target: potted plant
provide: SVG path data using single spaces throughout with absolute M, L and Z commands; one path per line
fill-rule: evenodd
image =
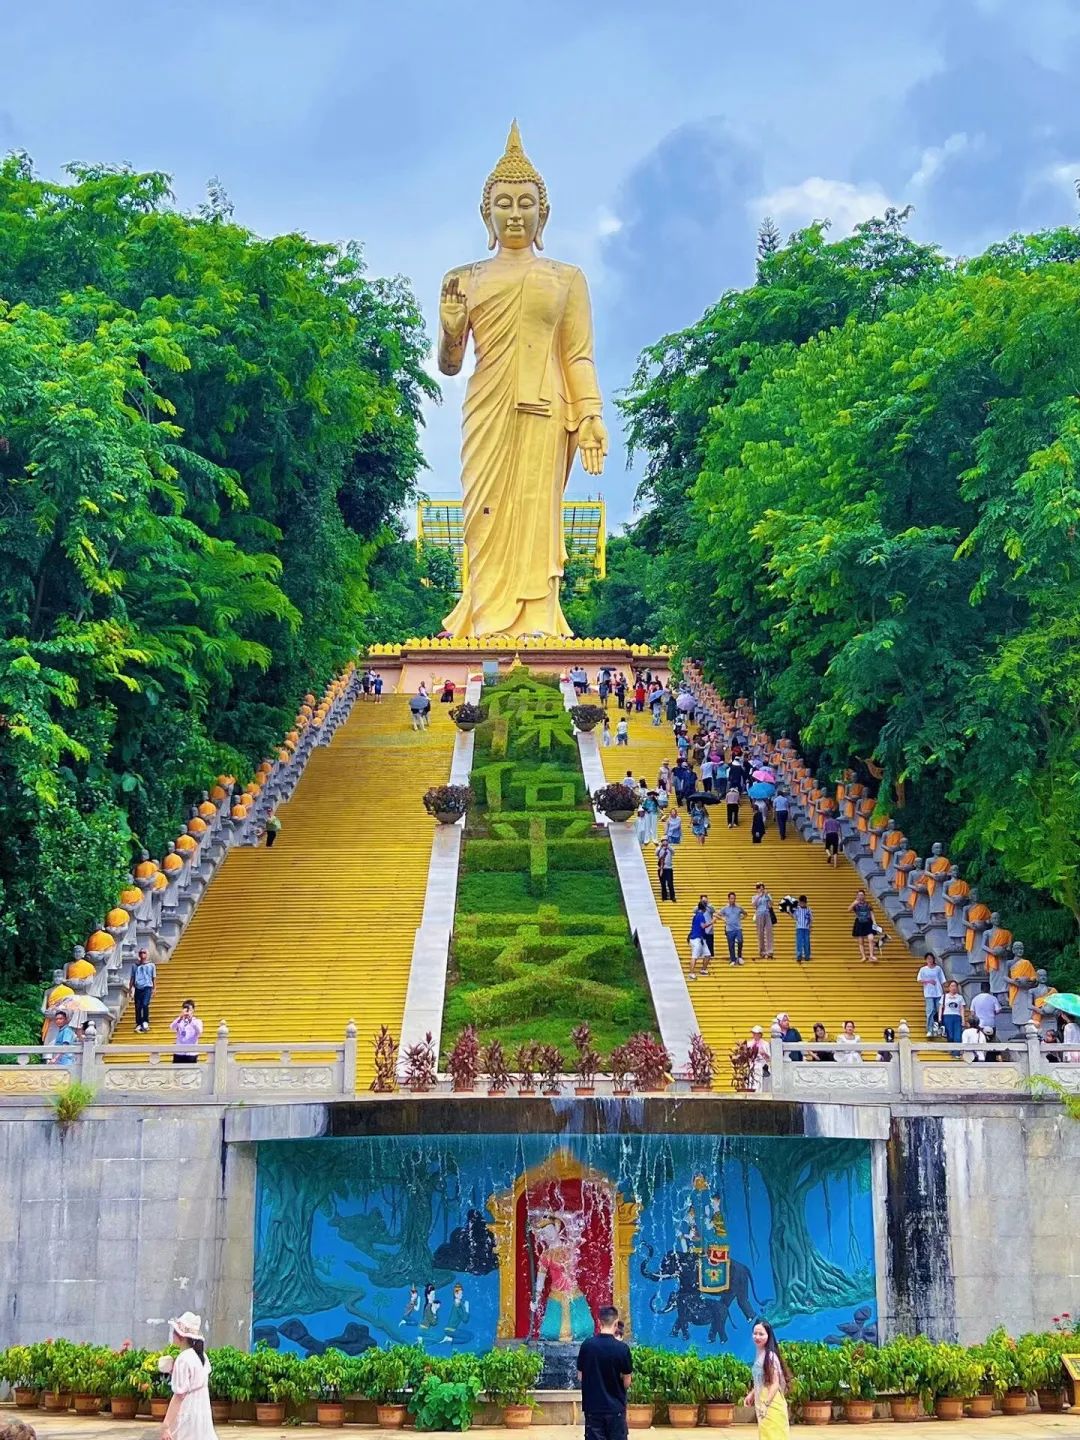
M 538 1382 L 543 1365 L 543 1356 L 537 1351 L 520 1346 L 494 1349 L 483 1356 L 480 1362 L 480 1377 L 488 1399 L 501 1409 L 503 1424 L 509 1428 L 524 1428 L 532 1424 L 533 1406 L 529 1393 Z
M 893 1420 L 897 1422 L 914 1422 L 919 1416 L 919 1398 L 925 1389 L 926 1371 L 926 1353 L 930 1343 L 921 1337 L 898 1336 L 879 1349 L 878 1362 L 878 1384 L 880 1390 L 890 1395 L 890 1408 Z
M 870 1345 L 859 1343 L 845 1345 L 841 1352 L 841 1369 L 846 1386 L 846 1392 L 843 1396 L 844 1418 L 848 1423 L 866 1423 L 873 1420 L 877 1393 L 878 1351 Z
M 427 1032 L 424 1041 L 408 1046 L 404 1053 L 405 1070 L 404 1077 L 405 1086 L 414 1093 L 421 1093 L 431 1090 L 437 1082 L 436 1060 L 432 1032 Z
M 527 1042 L 518 1047 L 515 1057 L 515 1064 L 518 1075 L 518 1095 L 530 1095 L 535 1094 L 536 1086 L 537 1046 L 535 1042 Z
M 40 1400 L 41 1405 L 46 1411 L 61 1412 L 70 1409 L 75 1345 L 66 1339 L 61 1338 L 44 1341 L 40 1347 L 30 1347 L 35 1357 L 35 1364 L 39 1365 L 43 1382 Z
M 404 1398 L 408 1380 L 408 1369 L 403 1351 L 405 1347 L 396 1346 L 385 1350 L 372 1350 L 365 1353 L 364 1363 L 359 1382 L 360 1390 L 364 1397 L 375 1402 L 378 1426 L 385 1429 L 396 1429 L 403 1427 L 406 1411 Z
M 971 1418 L 989 1418 L 993 1413 L 996 1395 L 1005 1387 L 1000 1383 L 1000 1373 L 997 1361 L 992 1352 L 986 1344 L 971 1346 L 969 1352 L 973 1359 L 978 1361 L 980 1368 L 980 1375 L 977 1393 L 971 1399 L 968 1407 Z
M 784 1348 L 785 1357 L 792 1373 L 790 1396 L 793 1403 L 798 1406 L 803 1422 L 808 1425 L 824 1425 L 831 1422 L 834 1401 L 840 1398 L 843 1380 L 839 1350 L 822 1341 L 787 1342 Z
M 634 1069 L 634 1058 L 629 1044 L 625 1043 L 613 1047 L 609 1060 L 609 1069 L 612 1081 L 613 1094 L 617 1096 L 629 1096 L 632 1092 Z
M 652 1426 L 656 1401 L 661 1398 L 659 1386 L 662 1356 L 651 1347 L 633 1346 L 631 1350 L 632 1362 L 632 1376 L 627 1408 L 627 1427 L 634 1429 L 647 1429 Z
M 256 1423 L 263 1426 L 281 1425 L 284 1421 L 287 1402 L 299 1404 L 304 1398 L 300 1357 L 294 1353 L 276 1350 L 259 1343 L 253 1352 L 251 1365 L 252 1395 L 255 1402 Z
M 383 1023 L 374 1043 L 374 1056 L 375 1074 L 369 1088 L 375 1093 L 391 1093 L 397 1091 L 397 1061 L 398 1047 L 387 1025 Z
M 412 1390 L 408 1406 L 415 1418 L 416 1429 L 420 1431 L 464 1431 L 471 1427 L 482 1386 L 480 1378 L 474 1369 L 460 1369 L 455 1378 L 449 1378 L 440 1373 L 442 1368 L 433 1363 Z
M 540 1078 L 541 1093 L 545 1095 L 557 1095 L 561 1092 L 562 1078 L 564 1066 L 562 1054 L 556 1045 L 544 1044 L 537 1047 L 535 1061 Z
M 339 1428 L 344 1425 L 345 1417 L 344 1395 L 349 1393 L 355 1369 L 351 1359 L 338 1349 L 330 1348 L 320 1355 L 312 1355 L 301 1361 L 302 1380 L 308 1397 L 315 1401 L 317 1424 L 324 1428 Z
M 447 1069 L 452 1079 L 452 1088 L 454 1092 L 470 1092 L 474 1090 L 480 1067 L 480 1049 L 475 1026 L 470 1024 L 464 1027 L 457 1037 L 447 1059 Z
M 595 1093 L 595 1080 L 602 1063 L 601 1057 L 591 1044 L 591 1030 L 586 1022 L 572 1030 L 572 1039 L 576 1049 L 575 1072 L 577 1079 L 575 1094 L 581 1096 Z
M 441 824 L 454 824 L 466 813 L 473 800 L 473 792 L 469 786 L 447 784 L 430 788 L 423 796 L 423 802 L 426 810 Z
M 713 1049 L 706 1044 L 701 1033 L 697 1032 L 691 1036 L 688 1065 L 691 1087 L 691 1091 L 704 1092 L 711 1091 L 715 1072 L 715 1059 Z
M 178 1352 L 174 1346 L 161 1351 L 148 1353 L 143 1360 L 136 1382 L 141 1396 L 148 1402 L 151 1418 L 164 1419 L 171 1396 L 170 1375 L 170 1363 Z M 166 1368 L 161 1368 L 164 1361 Z
M 646 1092 L 666 1089 L 670 1076 L 671 1059 L 663 1045 L 653 1036 L 646 1032 L 639 1032 L 627 1042 L 632 1060 L 632 1066 L 636 1079 L 637 1088 Z
M 253 1399 L 252 1376 L 253 1356 L 230 1346 L 216 1348 L 209 1352 L 210 1372 L 208 1384 L 213 1419 L 215 1424 L 223 1424 L 238 1418 L 239 1408 Z
M 730 1354 L 718 1353 L 704 1356 L 700 1362 L 707 1426 L 724 1427 L 734 1424 L 734 1407 L 740 1402 L 752 1385 L 752 1372 L 750 1367 Z
M 32 1348 L 28 1346 L 13 1346 L 0 1354 L 0 1377 L 10 1386 L 17 1409 L 37 1408 L 39 1391 L 42 1387 L 40 1377 L 35 1373 Z
M 1049 1413 L 1060 1412 L 1063 1406 L 1064 1373 L 1061 1358 L 1061 1348 L 1054 1334 L 1026 1334 L 1017 1338 L 1016 1347 L 1021 1384 L 1026 1393 L 1036 1392 L 1040 1409 Z
M 115 1354 L 109 1347 L 84 1344 L 75 1347 L 70 1375 L 73 1395 L 73 1407 L 77 1415 L 91 1416 L 99 1413 L 110 1390 Z
M 591 733 L 603 720 L 606 712 L 599 706 L 591 704 L 574 704 L 568 712 L 575 729 L 584 733 Z
M 1001 1407 L 1004 1413 L 1013 1415 L 1025 1413 L 1028 1407 L 1028 1395 L 1022 1381 L 1017 1343 L 1007 1335 L 1003 1327 L 998 1327 L 987 1338 L 983 1346 L 984 1384 L 988 1375 L 993 1377 L 994 1391 L 1001 1396 Z
M 448 712 L 449 716 L 459 730 L 466 733 L 470 732 L 486 719 L 486 712 L 482 706 L 473 704 L 469 702 L 462 702 L 450 708 Z
M 504 1095 L 511 1084 L 511 1077 L 507 1066 L 504 1049 L 500 1041 L 492 1040 L 483 1050 L 481 1057 L 481 1066 L 488 1079 L 488 1095 Z
M 960 1420 L 963 1416 L 965 1403 L 977 1393 L 982 1379 L 983 1368 L 981 1362 L 972 1356 L 961 1346 L 942 1342 L 929 1346 L 926 1359 L 925 1387 L 933 1403 L 934 1412 L 939 1420 Z
M 637 790 L 621 782 L 609 783 L 592 793 L 592 805 L 612 822 L 621 823 L 629 820 L 636 814 L 639 804 L 639 796 Z
M 145 1351 L 134 1349 L 126 1342 L 119 1350 L 111 1354 L 108 1370 L 107 1392 L 110 1413 L 116 1419 L 134 1419 L 137 1414 L 141 1396 L 139 1381 L 142 1363 L 145 1358 Z
M 697 1426 L 700 1406 L 703 1396 L 703 1380 L 700 1360 L 696 1353 L 692 1350 L 685 1353 L 669 1353 L 662 1356 L 659 1379 L 660 1392 L 667 1403 L 669 1423 L 675 1428 L 692 1428 Z

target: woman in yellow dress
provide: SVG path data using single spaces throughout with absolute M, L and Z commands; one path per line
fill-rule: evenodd
M 559 601 L 559 585 L 566 557 L 562 524 L 562 496 L 576 451 L 588 475 L 600 475 L 608 443 L 594 361 L 590 303 L 585 277 L 579 268 L 539 256 L 549 209 L 545 184 L 523 151 L 515 121 L 503 156 L 486 182 L 480 207 L 495 257 L 449 271 L 440 296 L 439 369 L 450 376 L 461 371 L 468 334 L 473 336 L 475 363 L 463 407 L 462 474 L 466 569 L 461 600 L 443 624 L 454 637 L 571 633 Z
M 760 1440 L 786 1440 L 789 1434 L 789 1417 L 785 1393 L 791 1377 L 780 1353 L 773 1328 L 765 1321 L 759 1318 L 752 1329 L 756 1355 L 753 1365 L 753 1387 L 744 1400 L 745 1406 L 754 1405 Z

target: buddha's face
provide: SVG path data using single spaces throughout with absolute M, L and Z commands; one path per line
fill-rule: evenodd
M 538 186 L 532 181 L 515 183 L 499 181 L 493 187 L 490 198 L 491 220 L 498 244 L 503 248 L 511 250 L 526 250 L 534 244 L 540 225 L 540 198 Z

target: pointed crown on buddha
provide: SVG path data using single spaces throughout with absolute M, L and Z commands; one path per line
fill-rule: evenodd
M 533 182 L 538 186 L 541 230 L 550 212 L 548 196 L 544 179 L 524 152 L 517 120 L 514 119 L 510 128 L 504 152 L 485 182 L 480 208 L 485 223 L 490 227 L 491 204 L 491 193 L 497 182 L 515 183 Z

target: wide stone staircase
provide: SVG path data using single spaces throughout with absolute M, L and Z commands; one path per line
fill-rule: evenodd
M 399 1036 L 416 928 L 420 925 L 434 825 L 420 801 L 425 789 L 448 780 L 456 731 L 439 702 L 433 705 L 427 732 L 412 731 L 407 696 L 390 695 L 379 704 L 361 699 L 330 745 L 314 752 L 291 801 L 278 811 L 283 824 L 275 847 L 234 848 L 210 885 L 170 961 L 159 966 L 150 1036 L 135 1035 L 133 1006 L 127 1009 L 116 1040 L 168 1044 L 168 1025 L 185 997 L 192 997 L 205 1024 L 204 1041 L 212 1040 L 220 1019 L 226 1020 L 232 1041 L 273 1042 L 340 1041 L 351 1018 L 359 1030 L 358 1084 L 366 1085 L 373 1074 L 372 1039 L 382 1022 Z
M 922 1034 L 924 1013 L 921 989 L 914 981 L 919 965 L 876 904 L 875 916 L 889 938 L 877 965 L 860 963 L 848 908 L 862 882 L 855 868 L 841 855 L 836 870 L 826 865 L 823 845 L 805 842 L 792 824 L 783 843 L 771 822 L 761 845 L 751 843 L 749 805 L 744 799 L 740 827 L 729 832 L 723 803 L 710 807 L 711 829 L 703 847 L 691 833 L 688 813 L 683 809 L 683 839 L 675 854 L 676 903 L 661 902 L 653 847 L 646 846 L 645 859 L 663 922 L 671 927 L 685 974 L 689 973 L 688 929 L 699 895 L 705 892 L 719 910 L 731 889 L 747 911 L 743 967 L 729 967 L 726 943 L 719 919 L 709 976 L 688 983 L 689 992 L 703 1037 L 716 1053 L 718 1087 L 731 1087 L 729 1051 L 759 1023 L 768 1037 L 774 1017 L 784 1010 L 807 1040 L 817 1020 L 823 1023 L 831 1041 L 848 1018 L 853 1019 L 869 1058 L 885 1027 L 907 1018 L 915 1038 Z M 654 786 L 662 760 L 675 764 L 676 752 L 669 724 L 653 727 L 649 713 L 631 715 L 629 745 L 601 750 L 608 781 L 623 780 L 628 768 Z M 802 965 L 794 963 L 794 923 L 778 910 L 782 895 L 806 893 L 814 914 L 812 962 Z M 757 947 L 750 899 L 757 881 L 764 881 L 777 909 L 774 961 L 755 961 Z

